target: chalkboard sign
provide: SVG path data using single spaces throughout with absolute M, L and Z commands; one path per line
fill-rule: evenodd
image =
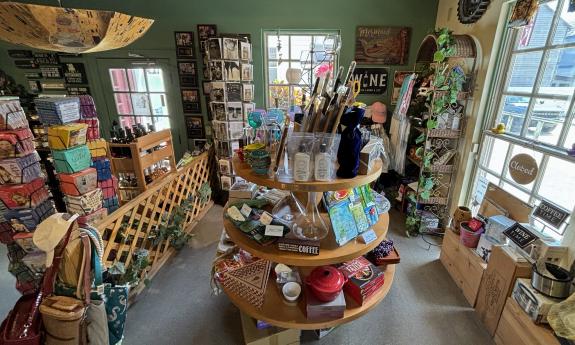
M 360 82 L 360 94 L 378 94 L 380 95 L 386 92 L 387 88 L 388 78 L 388 72 L 386 68 L 361 68 L 359 67 L 354 70 L 353 79 Z
M 535 210 L 533 216 L 538 218 L 552 226 L 556 228 L 560 228 L 563 223 L 567 218 L 569 216 L 569 212 L 564 211 L 555 205 L 544 200 L 543 200 Z
M 518 246 L 523 249 L 536 240 L 538 237 L 530 231 L 518 223 L 517 223 L 502 233 Z
M 33 56 L 34 56 L 34 60 L 37 65 L 58 65 L 59 63 L 59 57 L 54 53 L 34 53 Z
M 83 63 L 64 63 L 63 66 L 64 70 L 64 74 L 65 80 L 67 84 L 88 84 L 87 80 L 85 68 Z

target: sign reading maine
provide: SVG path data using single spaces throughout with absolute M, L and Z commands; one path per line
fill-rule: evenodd
M 552 226 L 556 228 L 560 228 L 563 223 L 567 218 L 570 213 L 565 211 L 551 203 L 543 200 L 535 210 L 533 216 L 538 218 L 542 220 Z
M 360 94 L 382 94 L 386 92 L 387 88 L 388 76 L 388 72 L 386 68 L 356 68 L 353 74 L 353 79 L 360 82 Z

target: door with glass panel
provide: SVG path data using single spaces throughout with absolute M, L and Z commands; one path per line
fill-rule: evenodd
M 100 69 L 106 101 L 112 121 L 116 120 L 120 126 L 132 128 L 135 124 L 142 124 L 147 129 L 151 128 L 156 130 L 171 129 L 177 156 L 181 153 L 183 149 L 180 145 L 180 131 L 182 127 L 177 121 L 175 114 L 177 107 L 177 100 L 174 100 L 174 89 L 166 62 L 150 62 L 144 61 L 99 59 L 98 64 Z

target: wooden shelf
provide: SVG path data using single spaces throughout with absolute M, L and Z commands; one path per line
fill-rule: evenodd
M 256 319 L 265 321 L 275 326 L 284 328 L 310 330 L 333 327 L 356 319 L 370 311 L 375 307 L 385 298 L 389 291 L 393 282 L 395 271 L 395 265 L 388 265 L 385 271 L 385 283 L 376 293 L 361 306 L 357 304 L 354 300 L 346 295 L 346 302 L 347 306 L 343 318 L 325 321 L 310 321 L 306 319 L 305 304 L 305 295 L 300 297 L 297 304 L 290 304 L 284 300 L 283 296 L 271 274 L 268 283 L 262 308 L 258 309 L 236 294 L 224 290 L 234 305 L 250 316 Z M 311 269 L 299 269 L 303 279 Z
M 355 239 L 342 246 L 338 246 L 335 240 L 333 232 L 330 230 L 327 237 L 321 241 L 319 255 L 308 255 L 278 250 L 275 243 L 267 246 L 261 245 L 244 234 L 234 224 L 224 217 L 224 226 L 227 233 L 232 240 L 241 248 L 249 252 L 258 257 L 266 259 L 274 262 L 301 267 L 303 266 L 312 267 L 339 263 L 351 260 L 367 253 L 373 249 L 386 238 L 389 224 L 389 214 L 381 214 L 378 222 L 373 228 L 378 238 L 374 241 L 367 245 L 360 242 L 358 238 Z M 322 214 L 327 225 L 331 223 L 327 214 Z
M 237 156 L 234 156 L 232 161 L 236 175 L 250 182 L 266 187 L 299 192 L 315 192 L 334 191 L 352 188 L 370 183 L 376 180 L 381 175 L 382 169 L 382 163 L 380 159 L 376 161 L 371 171 L 366 175 L 360 175 L 351 179 L 343 179 L 339 178 L 333 181 L 323 182 L 318 181 L 302 182 L 296 182 L 289 178 L 285 177 L 279 177 L 276 179 L 271 179 L 264 175 L 255 174 L 247 163 L 241 162 Z

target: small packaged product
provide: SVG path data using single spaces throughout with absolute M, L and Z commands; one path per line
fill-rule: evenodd
M 89 148 L 92 159 L 106 158 L 108 152 L 108 148 L 107 141 L 104 139 L 97 139 L 95 140 L 91 140 L 87 141 L 88 148 Z
M 111 198 L 115 196 L 118 189 L 118 181 L 116 177 L 112 175 L 112 178 L 104 181 L 99 181 L 98 183 L 98 187 L 102 190 L 103 196 L 106 199 Z
M 313 180 L 313 171 L 314 166 L 313 155 L 313 150 L 315 138 L 313 133 L 290 133 L 287 147 L 288 151 L 288 175 L 298 182 L 304 182 Z
M 45 125 L 60 125 L 76 121 L 80 119 L 80 100 L 76 97 L 62 97 L 60 98 L 37 98 L 35 101 L 36 109 L 41 121 Z
M 82 123 L 88 125 L 86 135 L 87 140 L 93 140 L 100 139 L 100 133 L 99 122 L 98 118 L 94 117 L 95 118 L 83 118 L 78 121 L 78 123 Z
M 56 170 L 59 173 L 73 173 L 78 172 L 90 167 L 91 161 L 90 151 L 86 145 L 81 145 L 65 150 L 56 150 L 52 151 L 52 153 Z
M 103 159 L 97 159 L 92 162 L 92 167 L 94 167 L 97 171 L 97 177 L 98 181 L 102 181 L 109 180 L 112 176 L 110 160 L 106 158 L 101 158 Z
M 317 133 L 314 145 L 314 179 L 317 181 L 333 181 L 336 177 L 337 151 L 341 137 L 339 134 L 323 133 Z
M 76 213 L 80 215 L 86 215 L 95 211 L 101 208 L 103 199 L 102 195 L 102 191 L 97 187 L 95 190 L 79 196 L 67 196 L 64 198 L 68 212 L 69 213 Z
M 82 145 L 86 143 L 86 136 L 88 125 L 80 123 L 73 123 L 64 125 L 56 126 L 52 126 L 48 128 L 48 143 L 50 148 L 54 150 L 62 150 L 70 148 L 78 145 Z
M 79 172 L 68 174 L 61 173 L 57 175 L 60 182 L 60 186 L 61 190 L 64 194 L 74 196 L 78 196 L 90 192 L 98 187 L 97 176 L 97 172 L 95 168 L 88 168 Z
M 25 252 L 30 253 L 39 251 L 39 250 L 35 245 L 33 241 L 33 233 L 29 232 L 19 232 L 21 233 L 16 233 L 13 237 L 14 240 Z
M 49 198 L 49 194 L 48 190 L 45 186 L 43 178 L 38 178 L 28 183 L 17 185 L 0 185 L 0 200 L 10 209 L 32 208 L 36 207 L 44 201 Z
M 27 183 L 37 178 L 42 177 L 41 167 L 39 162 L 40 158 L 37 152 L 34 152 L 30 154 L 22 157 L 20 157 L 0 160 L 0 184 L 18 184 Z
M 0 132 L 0 159 L 19 157 L 22 157 L 30 154 L 35 151 L 34 138 L 30 129 L 26 128 L 22 128 L 22 129 Z
M 7 130 L 14 130 L 22 128 L 28 128 L 29 124 L 24 111 L 18 99 L 12 100 L 4 100 L 0 101 L 0 129 L 4 131 Z
M 91 213 L 78 217 L 78 224 L 83 225 L 94 225 L 105 218 L 107 216 L 108 212 L 107 208 L 103 207 Z

